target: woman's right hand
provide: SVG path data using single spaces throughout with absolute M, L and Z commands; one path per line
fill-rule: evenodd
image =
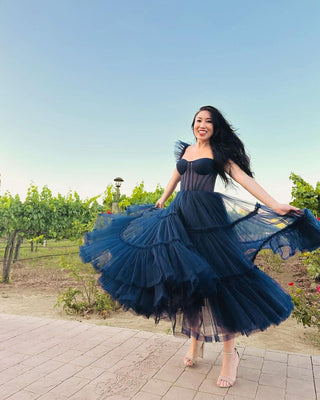
M 168 199 L 175 189 L 177 185 L 180 180 L 180 176 L 179 172 L 175 168 L 173 175 L 168 184 L 164 192 L 160 198 L 158 200 L 155 205 L 155 208 L 163 208 L 166 201 Z
M 158 199 L 158 200 L 155 205 L 155 208 L 160 208 L 162 209 L 164 205 L 164 202 L 162 198 Z

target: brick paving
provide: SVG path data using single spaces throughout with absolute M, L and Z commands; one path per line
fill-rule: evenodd
M 184 368 L 182 360 L 189 346 L 188 340 L 165 335 L 135 330 L 96 325 L 74 321 L 53 320 L 41 318 L 0 314 L 0 400 L 155 400 L 302 400 L 313 400 L 320 396 L 320 357 L 258 348 L 247 347 L 238 349 L 241 357 L 236 384 L 232 388 L 224 389 L 218 388 L 215 383 L 220 370 L 222 345 L 218 344 L 208 344 L 205 349 L 205 357 L 192 369 Z

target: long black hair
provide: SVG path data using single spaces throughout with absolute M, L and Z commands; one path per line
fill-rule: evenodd
M 200 111 L 209 111 L 210 113 L 213 125 L 213 134 L 210 139 L 210 145 L 213 152 L 215 164 L 219 175 L 226 185 L 231 182 L 226 173 L 225 168 L 227 167 L 228 172 L 228 164 L 230 159 L 237 164 L 242 170 L 253 178 L 253 174 L 250 167 L 250 160 L 245 151 L 244 145 L 235 132 L 235 130 L 231 125 L 224 117 L 220 111 L 214 107 L 210 106 L 204 106 L 199 109 L 195 115 L 191 127 L 194 128 L 195 120 Z

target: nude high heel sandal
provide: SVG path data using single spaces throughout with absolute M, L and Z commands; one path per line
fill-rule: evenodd
M 203 358 L 204 350 L 204 341 L 197 341 L 197 354 L 195 357 L 191 356 L 188 353 L 184 358 L 184 365 L 187 367 L 192 367 L 196 365 L 197 359 L 198 357 Z
M 235 371 L 235 376 L 234 378 L 227 376 L 220 375 L 218 378 L 217 385 L 218 387 L 223 388 L 228 388 L 234 385 L 236 381 L 238 366 L 240 361 L 240 357 L 238 352 L 236 348 L 235 347 L 234 352 L 223 352 L 224 355 L 232 356 L 236 355 L 237 356 L 237 360 L 235 361 L 233 366 Z M 222 381 L 227 382 L 228 385 L 226 385 L 218 384 L 219 380 Z

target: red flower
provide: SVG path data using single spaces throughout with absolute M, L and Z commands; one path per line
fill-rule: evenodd
M 315 218 L 320 221 L 320 218 L 318 217 Z
M 320 286 L 317 286 L 316 289 L 317 292 L 320 293 Z
M 107 209 L 107 214 L 112 214 L 112 212 L 108 210 Z
M 294 284 L 294 282 L 291 282 L 287 284 L 290 286 L 293 286 Z

